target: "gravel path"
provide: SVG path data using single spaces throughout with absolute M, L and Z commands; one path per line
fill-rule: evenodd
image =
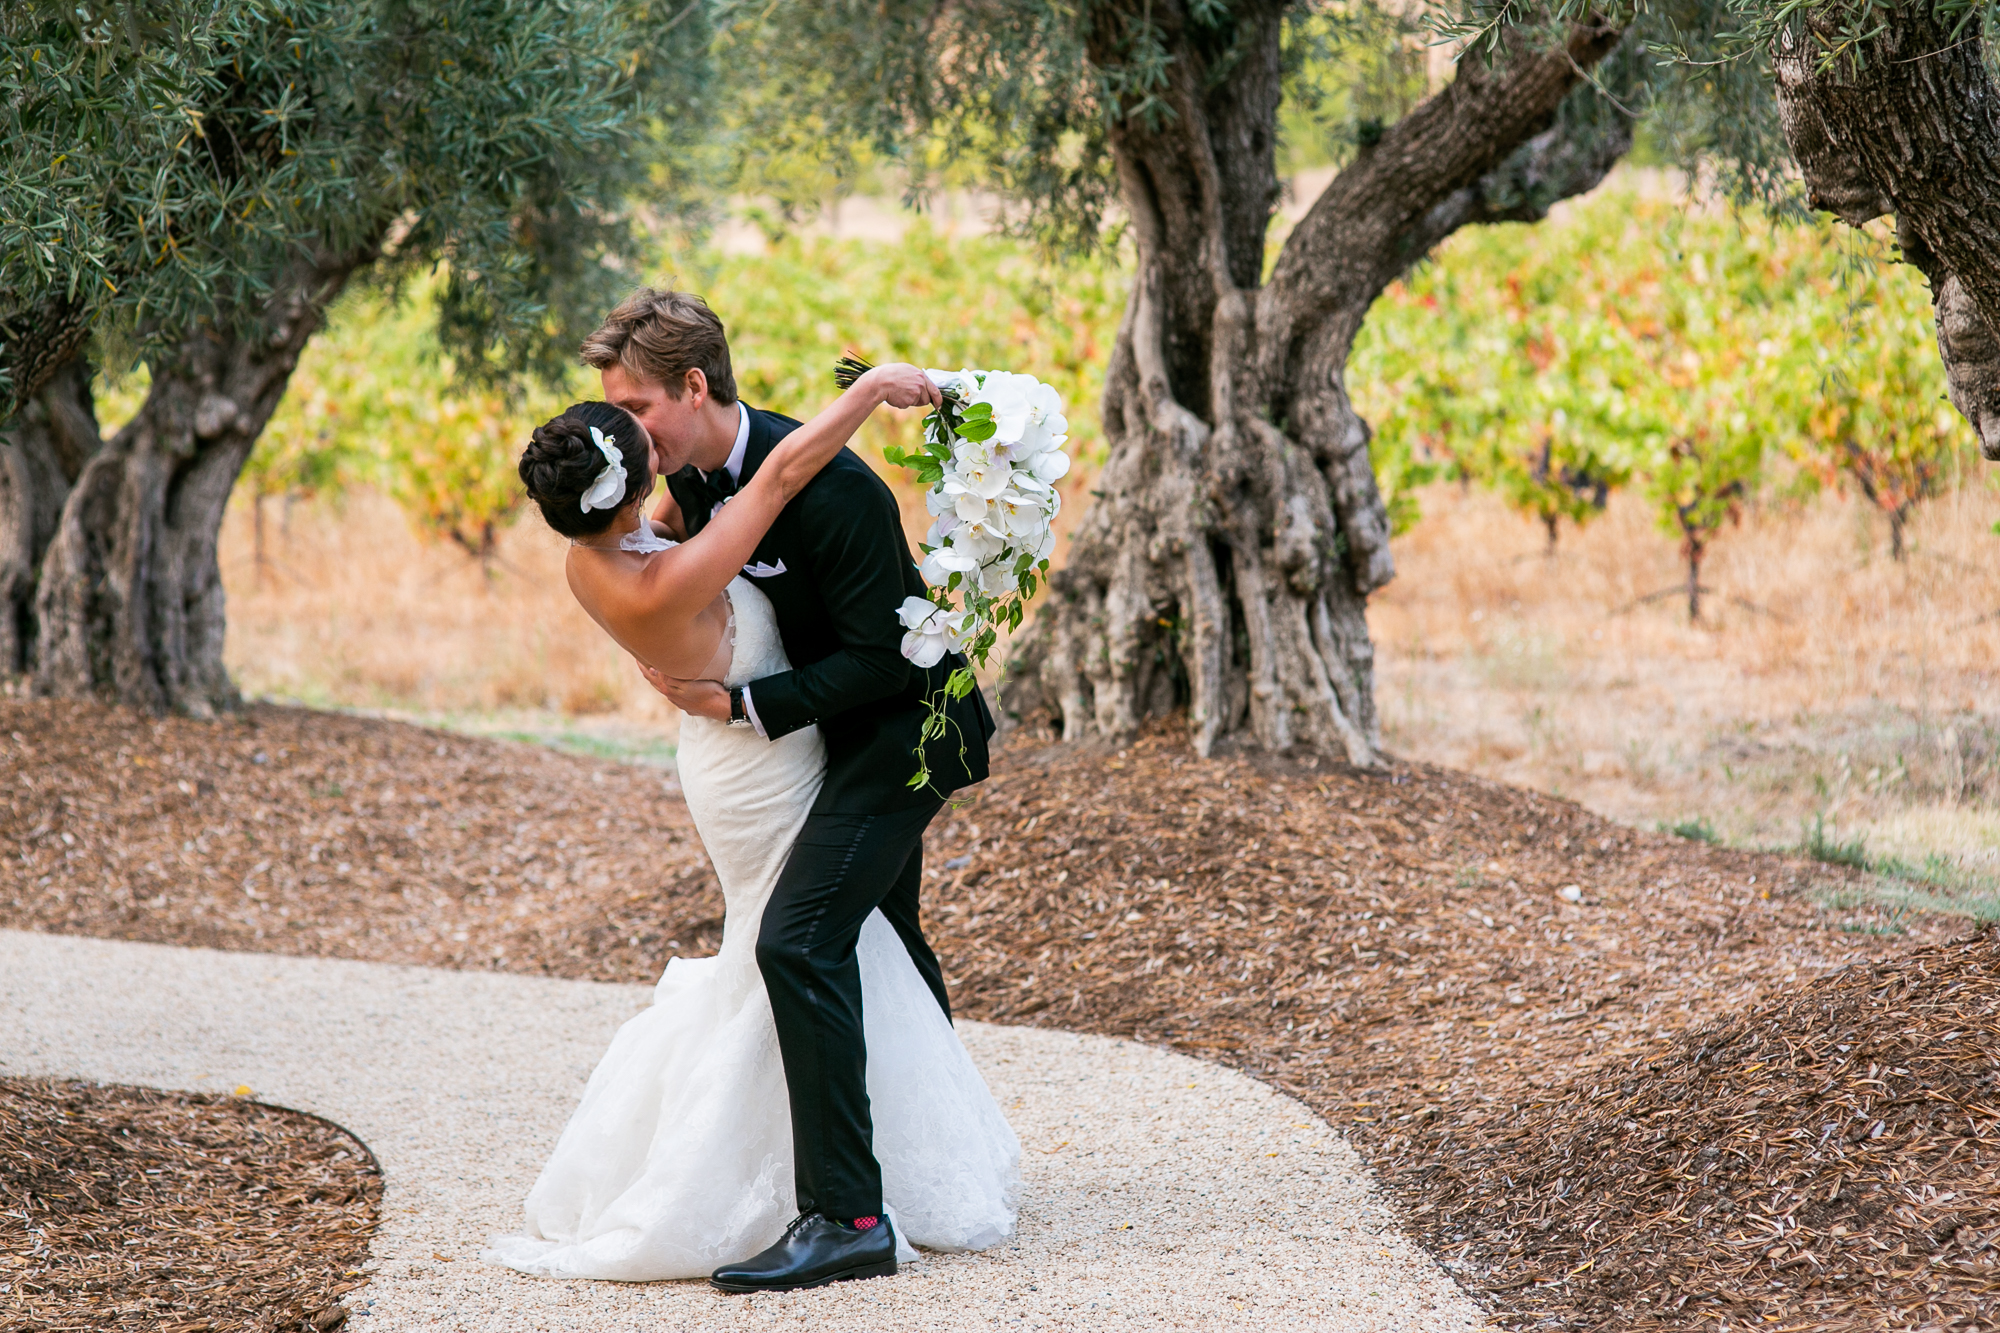
M 613 1029 L 649 998 L 649 988 L 204 950 L 0 931 L 0 1073 L 64 1075 L 214 1092 L 248 1084 L 261 1099 L 326 1115 L 363 1137 L 387 1173 L 384 1225 L 374 1245 L 376 1280 L 352 1297 L 357 1333 L 427 1330 L 729 1330 L 805 1326 L 830 1329 L 1190 1329 L 1461 1330 L 1485 1327 L 1479 1312 L 1424 1252 L 1397 1232 L 1348 1145 L 1298 1102 L 1219 1067 L 1119 1040 L 963 1022 L 961 1032 L 1026 1147 L 1023 1218 L 1016 1245 L 983 1255 L 927 1256 L 895 1278 L 782 1296 L 724 1298 L 699 1283 L 622 1284 L 538 1281 L 486 1266 L 475 1257 L 487 1235 L 514 1227 L 521 1198 Z

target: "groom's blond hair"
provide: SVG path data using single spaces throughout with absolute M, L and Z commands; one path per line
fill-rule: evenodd
M 687 370 L 700 369 L 707 380 L 709 395 L 724 406 L 738 401 L 727 338 L 722 322 L 699 296 L 679 291 L 646 287 L 638 290 L 618 305 L 581 345 L 582 362 L 601 371 L 615 364 L 641 380 L 661 385 L 672 398 L 681 398 Z

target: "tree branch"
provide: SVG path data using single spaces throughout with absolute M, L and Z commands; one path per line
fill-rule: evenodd
M 5 422 L 37 395 L 56 371 L 78 353 L 90 336 L 89 308 L 82 302 L 55 296 L 27 310 L 19 310 L 0 321 L 0 365 L 7 373 L 6 383 L 0 386 L 0 424 Z
M 1783 33 L 1772 52 L 1781 124 L 1807 185 L 1809 203 L 1855 226 L 1894 212 L 1905 258 L 1924 272 L 1932 288 L 1940 347 L 1952 402 L 1975 428 L 1986 458 L 2000 461 L 2000 91 L 1985 65 L 1983 40 L 1957 40 L 1929 5 L 1907 0 L 1879 15 L 1879 27 L 1847 57 L 1822 68 L 1822 42 L 1833 36 L 1831 17 L 1815 18 L 1802 33 Z
M 1355 590 L 1363 596 L 1393 579 L 1389 524 L 1368 456 L 1369 430 L 1347 397 L 1343 368 L 1367 309 L 1384 288 L 1453 231 L 1467 223 L 1540 219 L 1554 202 L 1594 187 L 1630 145 L 1631 119 L 1590 90 L 1588 104 L 1564 106 L 1587 71 L 1618 45 L 1622 31 L 1605 22 L 1571 25 L 1562 46 L 1540 51 L 1503 47 L 1508 56 L 1496 68 L 1464 64 L 1455 80 L 1394 125 L 1379 144 L 1337 176 L 1292 234 L 1258 303 L 1257 334 L 1262 383 L 1294 386 L 1291 401 L 1273 401 L 1274 412 L 1290 420 L 1328 478 Z
M 1266 331 L 1286 333 L 1291 343 L 1309 335 L 1317 319 L 1339 309 L 1366 308 L 1376 294 L 1424 253 L 1422 220 L 1441 203 L 1478 182 L 1528 140 L 1548 129 L 1581 75 L 1616 47 L 1623 30 L 1599 19 L 1569 26 L 1562 46 L 1546 50 L 1516 49 L 1527 39 L 1520 34 L 1502 45 L 1507 57 L 1491 68 L 1464 61 L 1452 82 L 1415 108 L 1333 180 L 1288 239 L 1263 295 Z

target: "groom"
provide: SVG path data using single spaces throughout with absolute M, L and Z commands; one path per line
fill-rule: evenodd
M 950 791 L 984 779 L 993 720 L 979 691 L 947 704 L 947 734 L 927 744 L 932 786 L 909 788 L 927 705 L 962 657 L 920 670 L 902 656 L 898 607 L 926 590 L 910 554 L 894 495 L 862 460 L 845 448 L 782 512 L 742 572 L 771 600 L 791 670 L 728 691 L 718 682 L 648 678 L 683 711 L 753 728 L 769 740 L 817 723 L 827 751 L 826 779 L 765 909 L 756 953 L 772 1006 L 787 1079 L 795 1149 L 796 1220 L 777 1244 L 751 1259 L 715 1270 L 713 1285 L 734 1292 L 787 1290 L 896 1272 L 894 1230 L 884 1215 L 868 1093 L 857 941 L 869 912 L 880 909 L 949 1017 L 943 974 L 918 921 L 923 832 Z M 723 324 L 697 296 L 647 288 L 626 299 L 582 346 L 583 360 L 601 373 L 605 399 L 636 415 L 655 440 L 655 461 L 691 537 L 758 469 L 775 444 L 800 423 L 738 402 Z

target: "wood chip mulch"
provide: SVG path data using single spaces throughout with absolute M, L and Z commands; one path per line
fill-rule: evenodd
M 675 783 L 664 770 L 611 764 L 526 745 L 481 740 L 390 722 L 297 709 L 257 707 L 213 723 L 151 718 L 83 703 L 0 699 L 0 926 L 195 946 L 618 980 L 654 977 L 670 953 L 707 954 L 720 943 L 723 903 Z
M 1514 1309 L 1544 1313 L 1561 1327 L 1576 1304 L 1610 1313 L 1624 1329 L 1734 1327 L 1990 1329 L 2000 1304 L 2000 938 L 1991 936 L 1841 970 L 1703 1029 L 1650 1062 L 1572 1082 L 1527 1104 L 1505 1121 L 1471 1127 L 1432 1150 L 1433 1165 L 1410 1172 L 1407 1195 L 1425 1199 L 1432 1240 L 1463 1235 L 1462 1248 L 1510 1274 Z
M 143 1330 L 153 1333 L 327 1333 L 347 1320 L 339 1297 L 361 1284 L 368 1243 L 379 1218 L 382 1177 L 370 1152 L 342 1129 L 316 1117 L 244 1099 L 88 1083 L 0 1076 L 0 1328 L 53 1333 Z
M 1991 1156 L 1969 1084 L 1943 1087 L 1918 1152 L 1887 1107 L 1934 1076 L 1905 1049 L 1945 1042 L 1947 1008 L 1914 1002 L 1881 1014 L 1840 987 L 1896 988 L 1897 968 L 1983 962 L 1964 921 L 1822 905 L 1851 871 L 1625 829 L 1560 800 L 1413 763 L 1380 775 L 1262 755 L 1200 760 L 1167 728 L 1116 752 L 1013 742 L 990 783 L 932 827 L 926 911 L 959 1008 L 967 1016 L 1135 1037 L 1233 1065 L 1298 1095 L 1351 1136 L 1417 1233 L 1505 1325 L 1526 1328 L 1714 1328 L 1719 1317 L 1777 1328 L 1970 1327 L 1989 1318 L 1980 1221 L 1945 1236 L 1899 1191 L 1931 1189 L 1983 1217 Z M 0 702 L 0 926 L 648 983 L 671 954 L 713 950 L 722 906 L 681 802 L 657 772 L 369 720 L 263 707 L 222 723 L 144 720 L 79 704 Z M 1873 1148 L 1770 1149 L 1837 1120 L 1845 1136 L 1864 1097 L 1885 1127 Z M 1882 1053 L 1806 1076 L 1828 1049 L 1811 1022 L 1848 1034 L 1826 1042 Z M 1901 1176 L 1865 1175 L 1892 1151 L 1911 1157 Z M 1791 1208 L 1798 1190 L 1856 1219 Z M 1764 1220 L 1819 1238 L 1765 1242 Z M 1963 1026 L 1956 1051 L 1985 1051 Z

